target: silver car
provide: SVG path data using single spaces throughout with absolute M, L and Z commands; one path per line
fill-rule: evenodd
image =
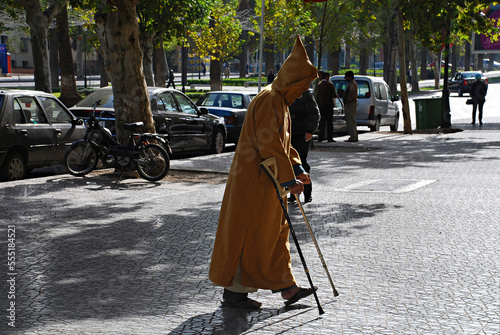
M 14 180 L 23 179 L 29 170 L 40 167 L 63 164 L 64 155 L 73 142 L 84 137 L 85 129 L 82 120 L 78 120 L 54 95 L 39 91 L 17 90 L 0 90 L 0 178 L 4 180 Z
M 368 126 L 371 131 L 378 131 L 381 126 L 390 126 L 391 131 L 397 131 L 400 115 L 399 108 L 396 102 L 399 100 L 399 96 L 391 94 L 389 86 L 381 77 L 361 76 L 355 76 L 354 78 L 358 85 L 358 106 L 356 114 L 356 122 L 358 126 Z M 340 75 L 330 78 L 339 96 L 342 97 L 348 83 L 343 76 Z

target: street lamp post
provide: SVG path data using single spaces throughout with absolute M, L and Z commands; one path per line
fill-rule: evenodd
M 87 56 L 86 39 L 86 30 L 84 27 L 83 31 L 84 41 L 83 39 L 84 47 L 84 88 L 87 88 Z

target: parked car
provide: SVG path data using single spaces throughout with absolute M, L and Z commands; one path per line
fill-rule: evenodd
M 354 76 L 358 86 L 358 106 L 356 114 L 356 121 L 358 126 L 368 126 L 371 131 L 378 131 L 381 126 L 390 126 L 391 131 L 397 131 L 398 127 L 400 114 L 398 106 L 396 102 L 400 98 L 396 95 L 391 94 L 389 86 L 381 77 L 361 76 Z M 339 96 L 342 97 L 348 83 L 342 75 L 332 76 L 331 80 Z
M 344 106 L 342 100 L 338 98 L 336 98 L 336 105 L 333 110 L 333 128 L 334 132 L 336 132 L 347 131 L 345 119 L 345 115 Z
M 227 134 L 224 122 L 220 117 L 210 114 L 206 108 L 199 108 L 188 97 L 178 90 L 167 88 L 147 87 L 151 103 L 151 108 L 157 133 L 168 134 L 171 148 L 174 153 L 197 150 L 207 150 L 213 153 L 221 153 L 224 148 Z M 77 117 L 87 120 L 95 101 L 102 100 L 96 111 L 96 115 L 101 116 L 101 123 L 115 135 L 115 116 L 113 92 L 111 87 L 104 87 L 93 92 L 70 109 Z
M 213 91 L 207 93 L 195 103 L 199 106 L 207 108 L 210 113 L 224 118 L 227 130 L 227 141 L 231 143 L 237 143 L 240 135 L 243 122 L 246 115 L 247 109 L 250 102 L 258 93 L 254 93 L 233 91 Z
M 482 72 L 478 71 L 466 71 L 462 72 L 458 72 L 449 80 L 448 85 L 450 92 L 457 92 L 461 98 L 465 92 L 470 94 L 472 89 L 472 85 L 476 80 L 475 78 L 476 74 L 480 74 L 483 81 L 488 84 L 487 79 Z
M 35 168 L 63 164 L 64 155 L 71 144 L 75 141 L 83 138 L 85 133 L 85 127 L 82 120 L 78 120 L 54 95 L 37 91 L 13 90 L 0 90 L 0 176 L 2 180 L 14 180 L 23 179 L 30 170 Z
M 444 68 L 446 63 L 445 62 L 444 60 L 441 60 L 441 67 Z M 427 66 L 431 68 L 435 67 L 434 66 L 434 61 L 430 63 Z M 453 67 L 452 66 L 452 64 L 450 63 L 448 63 L 449 68 Z
M 489 67 L 489 59 L 483 59 L 483 70 L 487 70 Z M 493 61 L 493 68 L 496 70 L 500 69 L 500 63 L 496 61 Z

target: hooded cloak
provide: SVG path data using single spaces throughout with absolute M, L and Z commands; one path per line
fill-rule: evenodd
M 295 183 L 295 176 L 303 171 L 298 153 L 291 147 L 291 124 L 288 106 L 301 96 L 313 79 L 317 78 L 317 70 L 309 60 L 301 40 L 298 36 L 293 50 L 280 69 L 277 76 L 271 85 L 266 86 L 251 102 L 248 108 L 228 178 L 221 208 L 210 268 L 209 277 L 215 284 L 226 287 L 231 286 L 239 265 L 241 273 L 241 284 L 246 287 L 277 290 L 295 285 L 295 280 L 292 274 L 288 236 L 289 229 L 273 184 L 265 172 L 261 170 L 260 163 L 268 158 L 275 157 L 277 162 L 277 179 L 283 186 Z

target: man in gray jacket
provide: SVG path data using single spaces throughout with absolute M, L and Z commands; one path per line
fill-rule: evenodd
M 298 153 L 302 162 L 302 166 L 308 174 L 311 168 L 307 162 L 307 157 L 310 146 L 310 141 L 312 140 L 313 132 L 317 130 L 320 117 L 319 108 L 311 92 L 307 89 L 301 97 L 296 100 L 289 107 L 290 115 L 292 123 L 292 133 L 291 143 L 293 147 Z M 312 201 L 312 184 L 304 184 L 304 204 Z M 288 201 L 293 201 L 296 199 L 292 194 Z

